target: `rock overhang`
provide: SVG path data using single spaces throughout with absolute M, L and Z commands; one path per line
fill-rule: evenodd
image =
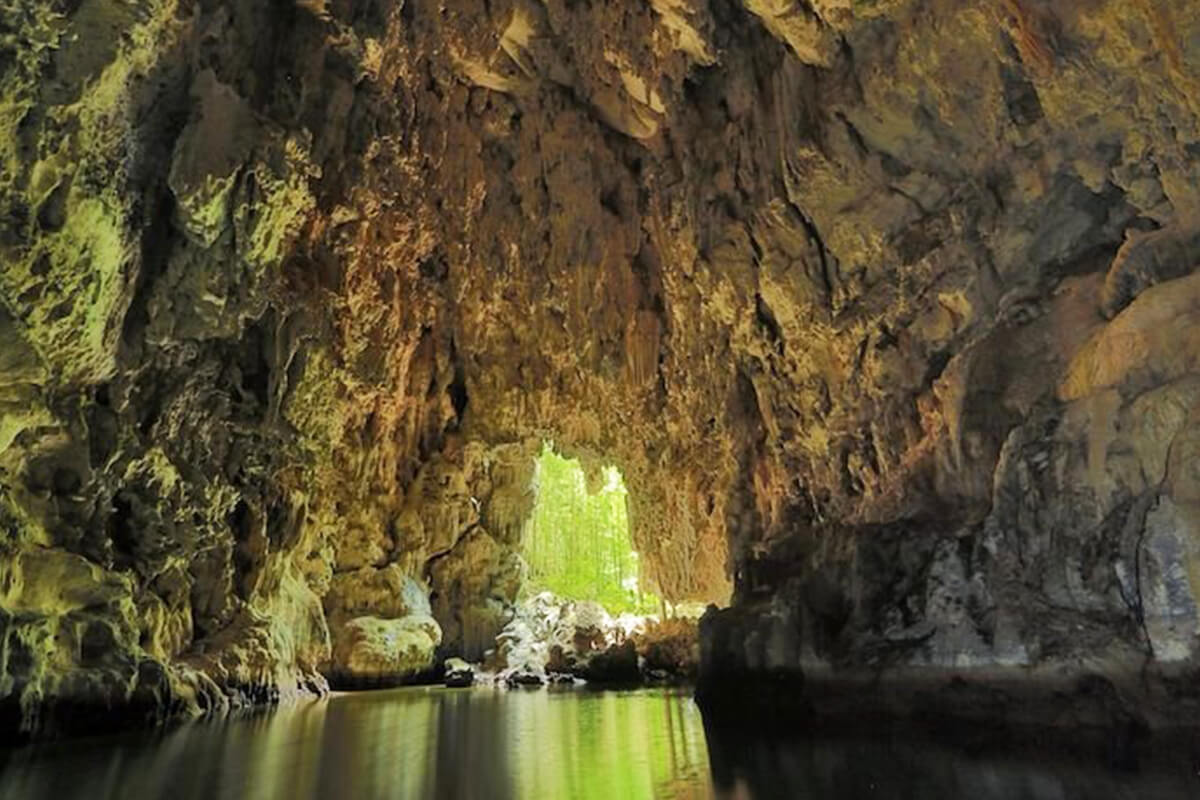
M 647 4 L 450 3 L 442 15 L 424 3 L 302 4 L 278 16 L 240 1 L 215 9 L 88 0 L 78 6 L 1 11 L 13 60 L 0 71 L 0 98 L 14 122 L 1 128 L 0 517 L 6 530 L 5 691 L 27 725 L 46 698 L 77 695 L 120 704 L 143 683 L 166 709 L 314 686 L 337 644 L 342 598 L 363 595 L 353 617 L 396 618 L 392 586 L 413 579 L 499 620 L 504 614 L 530 451 L 543 437 L 618 464 L 629 482 L 635 541 L 666 595 L 712 599 L 736 584 L 735 605 L 763 610 L 741 633 L 756 648 L 782 618 L 779 647 L 811 671 L 894 658 L 913 663 L 1090 657 L 1190 659 L 1193 647 L 1191 270 L 1196 259 L 1196 12 L 1184 2 L 851 3 L 672 0 Z M 486 642 L 486 632 L 433 607 L 445 642 Z M 62 562 L 63 603 L 21 577 Z

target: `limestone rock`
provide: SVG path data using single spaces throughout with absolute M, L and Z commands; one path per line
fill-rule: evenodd
M 254 114 L 244 100 L 230 87 L 220 83 L 211 69 L 198 74 L 193 90 L 194 100 L 198 108 L 195 120 L 186 127 L 178 140 L 167 182 L 174 196 L 181 227 L 203 247 L 211 247 L 225 230 L 232 225 L 232 194 L 238 175 L 253 146 L 256 136 Z
M 519 667 L 506 672 L 503 677 L 505 684 L 510 688 L 535 688 L 547 684 L 547 677 L 543 670 L 532 667 Z
M 364 567 L 348 572 L 339 572 L 334 574 L 324 600 L 325 612 L 330 622 L 339 623 L 371 612 L 390 618 L 398 618 L 411 615 L 428 616 L 432 613 L 426 589 L 415 579 L 405 574 L 397 564 L 390 564 L 383 568 Z
M 474 684 L 475 678 L 474 668 L 467 662 L 458 658 L 449 658 L 443 664 L 445 676 L 444 680 L 446 687 L 468 687 Z
M 0 661 L 3 725 L 25 735 L 120 718 L 77 709 L 136 709 L 136 722 L 323 690 L 324 672 L 354 656 L 369 676 L 409 675 L 438 659 L 503 650 L 536 667 L 550 655 L 495 636 L 520 617 L 522 527 L 537 497 L 531 467 L 544 441 L 590 465 L 616 464 L 628 485 L 632 535 L 650 589 L 667 600 L 717 603 L 702 626 L 701 679 L 886 682 L 918 670 L 946 690 L 999 673 L 1031 687 L 1045 676 L 1132 704 L 1148 726 L 1186 717 L 1195 660 L 1198 364 L 1196 255 L 1200 197 L 1200 8 L 1186 0 L 792 1 L 306 3 L 285 15 L 250 0 L 203 4 L 84 2 L 0 7 Z M 403 657 L 382 630 L 412 642 Z
M 449 555 L 434 562 L 431 569 L 432 584 L 438 588 L 434 603 L 434 615 L 446 622 L 447 640 L 453 641 L 467 658 L 478 658 L 493 642 L 511 616 L 512 603 L 519 589 L 524 567 L 517 554 L 499 543 L 485 530 L 476 527 Z
M 700 658 L 698 625 L 696 619 L 674 618 L 649 625 L 646 630 L 633 638 L 645 673 L 658 681 L 694 681 L 697 676 Z
M 430 668 L 435 662 L 436 649 L 441 640 L 441 632 L 436 622 L 427 615 L 412 615 L 398 619 L 382 619 L 375 617 L 359 617 L 351 620 L 340 629 L 334 647 L 331 674 L 336 684 L 351 686 L 396 684 L 404 681 Z
M 746 9 L 762 18 L 764 26 L 774 35 L 786 43 L 801 61 L 808 64 L 826 67 L 831 66 L 836 52 L 837 40 L 835 33 L 802 0 L 745 0 Z
M 622 643 L 614 645 L 590 655 L 582 667 L 576 669 L 576 674 L 591 683 L 613 685 L 627 685 L 640 683 L 642 679 L 637 650 L 633 640 L 626 640 Z

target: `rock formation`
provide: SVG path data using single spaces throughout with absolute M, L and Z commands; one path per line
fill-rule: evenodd
M 497 684 L 515 685 L 572 684 L 583 681 L 596 687 L 627 687 L 650 683 L 675 683 L 696 680 L 699 655 L 698 628 L 696 619 L 679 617 L 665 621 L 626 612 L 614 618 L 595 601 L 571 601 L 545 591 L 516 602 L 511 619 L 495 638 L 495 647 L 485 653 L 482 678 Z M 460 659 L 448 659 L 445 666 L 447 685 L 454 685 L 451 674 L 464 671 Z
M 1191 336 L 1200 303 L 1200 9 L 1185 0 L 369 0 L 137 0 L 38 0 L 0 5 L 0 688 L 6 732 L 47 732 L 163 717 L 322 689 L 339 668 L 407 672 L 451 655 L 478 658 L 503 626 L 521 583 L 520 534 L 535 498 L 532 464 L 544 439 L 590 466 L 618 465 L 629 488 L 633 536 L 655 588 L 668 600 L 733 601 L 705 621 L 708 675 L 898 676 L 943 681 L 1080 681 L 1127 709 L 1129 692 L 1158 692 L 1182 715 L 1200 627 L 1200 474 L 1194 474 L 1200 347 Z M 414 661 L 394 643 L 424 636 Z

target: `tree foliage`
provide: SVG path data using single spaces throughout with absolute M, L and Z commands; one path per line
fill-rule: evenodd
M 526 534 L 525 557 L 530 567 L 529 588 L 535 591 L 548 590 L 567 599 L 599 601 L 610 613 L 649 613 L 657 608 L 657 598 L 640 590 L 638 555 L 633 549 L 628 525 L 627 492 L 619 473 L 613 466 L 605 468 L 603 486 L 593 494 L 588 492 L 584 471 L 576 460 L 562 458 L 547 445 L 539 458 L 537 472 L 537 502 Z

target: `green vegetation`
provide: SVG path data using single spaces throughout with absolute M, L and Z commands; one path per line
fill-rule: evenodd
M 611 613 L 650 613 L 658 609 L 658 599 L 640 588 L 638 556 L 633 549 L 629 529 L 626 498 L 627 492 L 619 473 L 614 467 L 605 467 L 603 486 L 593 494 L 588 492 L 584 473 L 578 461 L 562 458 L 547 445 L 539 458 L 537 472 L 538 498 L 526 536 L 525 557 L 530 566 L 529 591 L 536 592 L 547 590 L 568 599 L 598 601 Z

